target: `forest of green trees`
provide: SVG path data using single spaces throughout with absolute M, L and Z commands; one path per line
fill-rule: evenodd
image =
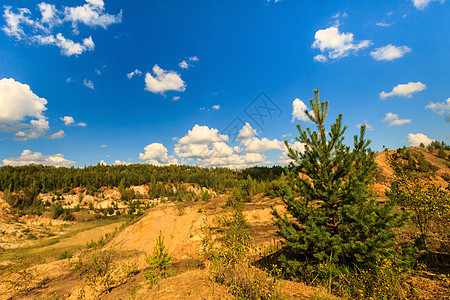
M 71 189 L 79 187 L 91 190 L 97 190 L 102 187 L 117 187 L 121 184 L 126 187 L 148 184 L 165 183 L 195 183 L 203 187 L 210 188 L 221 194 L 227 189 L 235 187 L 240 179 L 245 179 L 249 176 L 258 182 L 265 181 L 269 182 L 279 177 L 283 172 L 284 168 L 279 166 L 267 167 L 254 167 L 236 171 L 226 168 L 207 168 L 183 165 L 159 166 L 140 164 L 113 166 L 108 166 L 100 165 L 81 168 L 74 168 L 54 167 L 38 165 L 32 165 L 15 167 L 9 166 L 0 167 L 0 191 L 18 192 L 30 187 L 40 192 L 57 191 L 62 191 L 66 193 Z

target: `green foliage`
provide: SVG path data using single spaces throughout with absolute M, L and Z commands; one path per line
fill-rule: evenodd
M 423 155 L 421 155 L 418 157 L 418 161 L 419 169 L 421 172 L 430 172 L 431 170 L 430 164 L 426 161 Z
M 390 259 L 394 261 L 401 261 L 394 238 L 396 234 L 393 229 L 404 224 L 406 216 L 394 213 L 394 202 L 380 204 L 374 200 L 369 187 L 374 181 L 376 166 L 374 159 L 374 152 L 368 148 L 370 141 L 364 139 L 365 126 L 361 126 L 360 135 L 354 137 L 353 149 L 343 143 L 346 127 L 342 127 L 342 115 L 338 116 L 328 133 L 324 126 L 328 108 L 328 101 L 319 101 L 319 90 L 314 90 L 315 98 L 310 100 L 312 112 L 306 112 L 311 121 L 316 125 L 317 131 L 313 132 L 309 127 L 305 131 L 297 124 L 299 135 L 296 139 L 305 145 L 305 151 L 301 153 L 292 149 L 286 140 L 289 156 L 298 165 L 288 175 L 287 184 L 283 186 L 284 192 L 283 199 L 287 212 L 282 214 L 275 210 L 273 212 L 279 235 L 284 239 L 284 254 L 280 259 L 282 266 L 293 276 L 298 276 L 310 281 L 330 278 L 320 272 L 320 265 L 326 264 L 339 266 L 357 266 L 362 269 L 374 268 L 377 260 Z M 299 173 L 305 174 L 299 177 Z
M 62 252 L 58 257 L 58 260 L 67 259 L 74 257 L 72 256 L 74 255 L 70 252 L 66 250 L 67 251 Z
M 395 173 L 392 181 L 390 193 L 388 195 L 393 201 L 397 202 L 412 212 L 413 216 L 412 220 L 419 229 L 421 234 L 419 238 L 425 247 L 426 237 L 432 232 L 438 235 L 441 241 L 448 243 L 450 235 L 448 231 L 450 224 L 450 192 L 442 187 L 435 184 L 431 181 L 430 175 L 424 175 L 407 168 L 399 161 L 392 156 L 388 156 L 390 164 Z
M 7 202 L 11 207 L 14 210 L 18 212 L 29 213 L 36 213 L 40 214 L 44 209 L 44 205 L 42 201 L 38 197 L 41 190 L 39 186 L 35 181 L 30 186 L 26 187 L 21 191 L 16 192 L 12 192 L 12 184 L 9 185 L 8 189 L 5 190 L 4 197 Z
M 441 148 L 442 149 L 439 149 L 438 153 L 438 157 L 445 159 L 447 158 L 447 155 L 445 151 Z
M 12 278 L 6 280 L 5 283 L 9 284 L 15 291 L 27 291 L 31 289 L 32 283 L 34 277 L 32 273 L 29 268 L 32 262 L 23 255 L 18 254 L 14 254 L 11 260 L 11 264 L 7 267 L 10 274 L 12 274 Z
M 381 261 L 377 260 L 374 269 L 369 270 L 361 269 L 356 269 L 355 271 L 345 270 L 338 275 L 334 280 L 334 282 L 336 293 L 348 299 L 412 299 L 416 298 L 413 293 L 404 287 L 403 283 L 405 278 L 405 275 L 402 269 L 398 266 L 393 264 L 391 260 L 385 259 Z
M 213 237 L 215 230 L 211 226 L 207 225 L 202 228 L 204 235 L 202 242 L 202 246 L 204 250 L 203 254 L 204 258 L 210 261 L 210 265 L 209 269 L 213 281 L 227 286 L 232 294 L 238 299 L 283 299 L 278 289 L 277 282 L 266 273 L 256 268 L 250 263 L 249 254 L 251 250 L 250 242 L 251 238 L 247 232 L 248 225 L 243 212 L 243 207 L 242 203 L 236 203 L 230 216 L 219 218 L 216 228 L 219 229 L 220 237 L 217 244 Z
M 61 204 L 60 203 L 56 203 L 58 204 L 55 204 L 50 207 L 51 215 L 53 219 L 56 219 L 64 213 L 64 210 Z
M 80 254 L 77 260 L 74 261 L 72 266 L 75 273 L 85 280 L 87 283 L 95 285 L 99 284 L 104 286 L 105 288 L 109 288 L 112 283 L 113 283 L 112 278 L 114 267 L 114 260 L 115 254 L 111 249 L 106 251 L 96 251 L 88 253 L 85 252 Z
M 450 145 L 447 145 L 444 141 L 438 142 L 440 141 L 432 141 L 427 147 L 428 150 L 441 149 L 446 150 L 450 150 Z
M 144 278 L 148 280 L 152 286 L 158 283 L 162 279 L 169 277 L 174 272 L 171 268 L 172 262 L 172 256 L 168 252 L 164 244 L 164 238 L 160 232 L 153 250 L 153 256 L 146 255 L 145 259 L 149 266 L 148 270 L 144 271 Z

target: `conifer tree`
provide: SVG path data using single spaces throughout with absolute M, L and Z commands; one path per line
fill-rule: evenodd
M 373 199 L 370 187 L 374 180 L 376 168 L 373 151 L 368 147 L 370 142 L 364 138 L 365 126 L 361 126 L 360 135 L 354 137 L 354 144 L 352 149 L 344 144 L 344 134 L 347 128 L 342 126 L 342 117 L 340 113 L 328 133 L 324 126 L 328 110 L 328 101 L 319 101 L 319 90 L 314 90 L 315 97 L 309 101 L 313 111 L 304 111 L 318 129 L 313 132 L 309 127 L 305 130 L 298 124 L 299 137 L 295 139 L 305 145 L 304 152 L 293 150 L 285 140 L 290 158 L 296 163 L 291 172 L 289 183 L 285 185 L 283 200 L 286 206 L 286 212 L 282 214 L 275 210 L 273 212 L 279 235 L 284 239 L 284 254 L 280 259 L 283 266 L 295 275 L 308 274 L 315 276 L 314 268 L 322 264 L 332 264 L 336 266 L 347 266 L 370 267 L 382 259 L 396 256 L 395 233 L 392 228 L 402 225 L 405 218 L 393 212 L 393 203 L 380 204 Z

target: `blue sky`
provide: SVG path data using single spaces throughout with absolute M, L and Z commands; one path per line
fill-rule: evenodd
M 304 116 L 314 89 L 320 89 L 321 100 L 330 100 L 328 124 L 332 123 L 339 112 L 348 128 L 346 142 L 351 144 L 360 124 L 369 124 L 368 136 L 375 150 L 428 143 L 434 140 L 450 142 L 450 38 L 449 3 L 442 1 L 419 0 L 411 1 L 341 1 L 114 1 L 93 0 L 81 1 L 12 1 L 4 0 L 0 22 L 0 159 L 3 165 L 21 165 L 29 163 L 63 166 L 82 166 L 103 163 L 150 163 L 164 165 L 174 163 L 237 167 L 287 163 L 283 141 L 297 136 L 295 124 L 311 126 Z M 267 117 L 262 118 L 254 114 L 256 108 Z M 294 147 L 300 151 L 303 145 L 296 143 Z M 237 128 L 233 135 L 229 128 Z

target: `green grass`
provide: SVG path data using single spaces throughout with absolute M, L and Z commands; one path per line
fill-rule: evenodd
M 85 243 L 81 243 L 78 245 L 63 246 L 60 247 L 57 245 L 69 240 L 79 233 L 101 227 L 117 223 L 117 228 L 121 228 L 121 224 L 129 222 L 129 217 L 124 216 L 115 217 L 95 220 L 86 222 L 71 224 L 66 224 L 58 226 L 48 226 L 52 232 L 57 232 L 64 231 L 66 232 L 58 236 L 54 236 L 38 239 L 36 243 L 30 246 L 20 248 L 4 250 L 4 251 L 0 253 L 0 261 L 10 261 L 15 254 L 24 255 L 30 255 L 44 259 L 48 261 L 57 259 L 61 252 L 68 251 L 72 252 L 85 247 Z

